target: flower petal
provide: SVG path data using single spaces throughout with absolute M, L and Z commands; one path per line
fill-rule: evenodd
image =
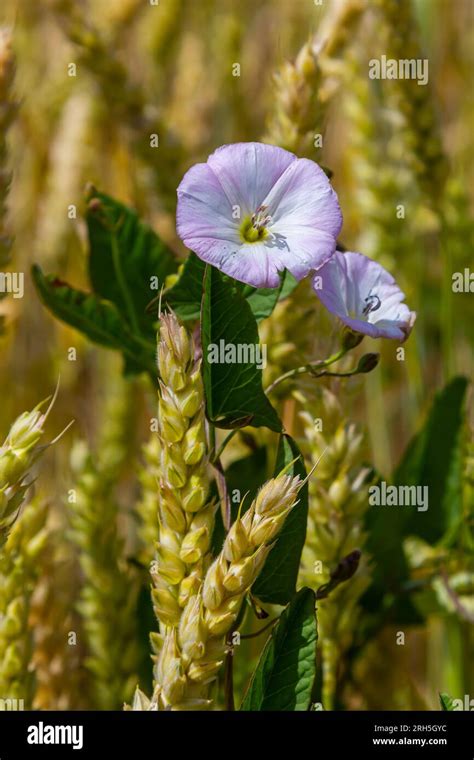
M 295 278 L 300 280 L 309 274 L 312 270 L 317 269 L 325 264 L 335 251 L 336 241 L 330 234 L 310 227 L 293 225 L 289 225 L 284 228 L 284 234 L 277 232 L 276 228 L 271 228 L 272 235 L 263 242 L 270 257 L 275 260 L 278 270 L 288 269 Z
M 177 231 L 184 243 L 190 248 L 194 250 L 192 240 L 225 240 L 239 242 L 238 221 L 232 219 L 232 210 L 231 205 L 216 176 L 207 164 L 202 163 L 194 166 L 186 173 L 177 190 L 178 197 L 177 212 Z
M 405 297 L 393 278 L 381 265 L 359 253 L 352 252 L 342 253 L 338 250 L 334 255 L 319 271 L 313 281 L 313 287 L 318 297 L 329 311 L 337 315 L 341 321 L 355 331 L 374 337 L 385 337 L 403 341 L 408 337 L 415 320 L 416 316 L 403 301 Z M 367 312 L 367 307 L 370 298 L 376 299 L 376 307 Z
M 273 186 L 284 172 L 296 159 L 295 155 L 279 147 L 255 142 L 224 145 L 208 157 L 208 164 L 220 183 L 229 201 L 231 206 L 240 206 L 242 217 L 253 214 L 263 202 Z
M 280 266 L 278 257 L 272 257 L 269 253 L 263 242 L 244 244 L 240 247 L 238 255 L 234 256 L 225 257 L 220 261 L 218 265 L 221 270 L 232 277 L 255 287 L 278 287 L 280 281 L 279 272 L 283 270 L 285 266 Z
M 259 143 L 240 143 L 221 147 L 210 156 L 206 164 L 198 164 L 187 172 L 178 189 L 177 230 L 184 243 L 202 259 L 210 263 L 239 280 L 258 287 L 276 287 L 279 283 L 279 273 L 287 268 L 298 280 L 325 264 L 334 252 L 342 220 L 337 198 L 324 173 L 315 163 L 304 159 L 297 159 L 295 155 L 278 147 Z M 244 237 L 253 214 L 258 214 L 254 229 L 262 229 L 262 239 L 244 244 Z M 269 204 L 269 209 L 260 209 Z
M 323 170 L 314 162 L 307 159 L 299 159 L 289 165 L 264 199 L 263 204 L 268 207 L 268 212 L 272 217 L 275 228 L 286 228 L 289 224 L 294 225 L 310 226 L 330 234 L 336 239 L 342 227 L 342 215 L 336 194 Z

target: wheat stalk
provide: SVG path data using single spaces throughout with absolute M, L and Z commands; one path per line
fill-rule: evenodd
M 48 530 L 48 539 L 46 547 L 38 561 L 38 580 L 31 602 L 30 624 L 34 632 L 34 646 L 32 659 L 36 680 L 33 708 L 40 710 L 67 710 L 82 709 L 86 706 L 84 669 L 81 668 L 82 640 L 79 618 L 74 607 L 77 582 L 76 564 L 71 554 L 70 547 L 63 537 L 62 526 Z M 75 639 L 70 639 L 71 634 L 76 634 Z
M 75 498 L 71 505 L 71 537 L 78 549 L 83 581 L 78 605 L 87 639 L 87 651 L 86 664 L 92 675 L 93 697 L 98 709 L 114 709 L 130 696 L 136 677 L 140 655 L 137 638 L 135 614 L 136 608 L 137 585 L 123 564 L 123 545 L 117 529 L 117 502 L 110 492 L 112 484 L 105 471 L 93 459 L 84 443 L 80 441 L 74 445 L 72 453 L 72 469 L 76 476 Z
M 126 381 L 121 381 L 118 388 L 108 387 L 108 397 L 98 444 L 98 454 L 94 457 L 84 441 L 76 441 L 71 453 L 71 467 L 76 479 L 69 505 L 71 516 L 71 539 L 77 548 L 83 579 L 78 605 L 86 637 L 87 650 L 86 665 L 91 674 L 92 697 L 97 709 L 115 709 L 131 696 L 141 662 L 141 652 L 137 629 L 136 611 L 138 583 L 125 559 L 123 541 L 118 528 L 119 510 L 114 488 L 128 458 L 132 436 L 131 426 L 134 412 L 133 393 Z
M 14 523 L 18 515 L 26 493 L 31 483 L 31 468 L 50 444 L 39 445 L 44 431 L 43 427 L 55 399 L 43 414 L 41 408 L 45 402 L 41 403 L 31 411 L 22 413 L 12 425 L 6 439 L 0 449 L 0 550 L 7 539 L 10 528 Z
M 213 530 L 215 505 L 207 502 L 209 484 L 207 468 L 203 389 L 199 363 L 194 356 L 194 343 L 173 312 L 161 316 L 158 349 L 158 368 L 161 376 L 158 409 L 158 435 L 160 450 L 158 505 L 159 538 L 156 547 L 156 559 L 152 566 L 153 589 L 152 594 L 155 611 L 161 626 L 177 626 L 189 598 L 197 593 L 210 560 L 208 553 Z
M 309 507 L 307 536 L 303 551 L 299 582 L 317 589 L 327 583 L 341 561 L 355 550 L 362 550 L 366 539 L 362 520 L 367 507 L 368 470 L 361 463 L 363 456 L 363 437 L 354 424 L 347 424 L 336 396 L 326 389 L 322 389 L 322 418 L 324 422 L 324 432 L 317 430 L 311 415 L 307 411 L 299 413 L 304 425 L 306 446 L 312 462 L 319 461 L 316 478 L 309 483 Z M 339 586 L 326 598 L 318 602 L 318 616 L 319 636 L 323 662 L 323 704 L 326 709 L 333 709 L 336 690 L 339 661 L 352 642 L 359 615 L 358 603 L 370 580 L 367 556 L 362 556 L 355 576 Z
M 46 505 L 34 499 L 24 510 L 12 529 L 7 541 L 0 552 L 0 692 L 2 696 L 1 705 L 8 704 L 8 700 L 23 700 L 23 709 L 31 709 L 35 686 L 32 664 L 33 634 L 28 622 L 31 598 L 39 573 L 39 560 L 46 547 L 47 539 L 46 519 L 47 515 Z
M 195 595 L 189 598 L 180 620 L 179 627 L 168 627 L 165 632 L 155 667 L 155 689 L 151 701 L 138 689 L 131 709 L 205 710 L 211 706 L 210 689 L 222 664 L 226 649 L 226 637 L 236 623 L 244 598 L 261 571 L 272 545 L 287 516 L 297 503 L 297 496 L 302 483 L 299 477 L 280 475 L 266 483 L 260 490 L 246 513 L 235 521 L 227 534 L 221 551 L 208 569 L 204 581 Z
M 352 41 L 367 4 L 365 0 L 343 0 L 332 4 L 317 34 L 301 48 L 294 62 L 286 62 L 275 77 L 274 107 L 264 140 L 276 144 L 301 156 L 317 157 L 319 150 L 314 140 L 317 133 L 322 136 L 329 102 L 334 98 L 344 77 L 346 51 Z
M 11 240 L 6 231 L 5 223 L 6 207 L 6 202 L 10 184 L 11 176 L 7 166 L 7 160 L 8 156 L 6 138 L 8 130 L 16 113 L 17 105 L 12 96 L 12 90 L 15 72 L 15 61 L 12 46 L 12 38 L 11 29 L 4 27 L 0 27 L 0 265 L 4 265 L 8 262 Z

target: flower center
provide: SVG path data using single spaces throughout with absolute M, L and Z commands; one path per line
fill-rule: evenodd
M 258 207 L 251 217 L 246 217 L 243 222 L 240 228 L 240 233 L 243 241 L 252 243 L 264 240 L 269 234 L 267 226 L 272 220 L 270 215 L 265 213 L 268 207 L 263 205 Z

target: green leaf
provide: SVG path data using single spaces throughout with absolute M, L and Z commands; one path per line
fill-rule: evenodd
M 38 265 L 33 265 L 32 270 L 32 278 L 42 302 L 57 318 L 78 330 L 96 344 L 109 348 L 122 351 L 129 370 L 136 372 L 147 371 L 154 375 L 156 372 L 154 359 L 155 347 L 153 343 L 148 344 L 132 335 L 121 318 L 116 308 L 112 303 L 102 300 L 93 294 L 89 294 L 71 287 L 54 276 L 45 276 Z
M 242 294 L 246 299 L 257 322 L 259 322 L 268 317 L 273 311 L 279 299 L 279 295 L 281 291 L 281 283 L 279 288 L 256 288 L 246 285 L 242 290 Z
M 208 419 L 219 427 L 226 428 L 240 427 L 246 425 L 257 427 L 265 426 L 276 432 L 282 431 L 282 425 L 275 410 L 270 403 L 262 388 L 262 372 L 254 361 L 226 363 L 221 361 L 210 362 L 209 348 L 248 346 L 256 348 L 259 344 L 258 328 L 248 303 L 224 277 L 216 268 L 208 266 L 206 270 L 204 293 L 202 307 L 202 322 L 201 331 L 203 358 L 203 373 Z
M 305 540 L 306 534 L 308 510 L 308 487 L 306 483 L 301 489 L 298 496 L 298 504 L 291 510 L 258 578 L 252 588 L 252 592 L 260 601 L 265 603 L 286 604 L 292 599 L 295 593 L 301 555 Z M 307 476 L 303 458 L 299 449 L 294 440 L 288 435 L 282 435 L 279 444 L 275 469 L 275 476 L 279 474 L 289 463 L 294 462 L 285 472 L 293 476 L 299 475 L 303 481 Z
M 203 287 L 203 282 L 206 264 L 192 252 L 191 252 L 185 262 L 181 273 L 178 280 L 168 291 L 164 293 L 163 299 L 176 313 L 179 318 L 185 321 L 198 319 L 200 315 Z
M 205 262 L 198 258 L 192 251 L 184 265 L 178 281 L 164 294 L 163 298 L 174 310 L 182 320 L 194 320 L 199 318 L 201 308 L 203 280 L 206 266 Z M 281 278 L 280 286 L 276 288 L 256 288 L 234 280 L 227 278 L 235 288 L 248 302 L 257 322 L 261 321 L 271 315 L 277 303 L 282 297 L 283 290 L 288 295 L 297 283 L 289 272 L 285 271 Z
M 298 286 L 299 282 L 288 270 L 285 270 L 285 274 L 280 293 L 279 294 L 279 300 L 281 301 L 289 297 L 294 290 Z
M 92 287 L 96 294 L 114 304 L 131 332 L 153 339 L 155 334 L 154 319 L 145 309 L 168 275 L 176 271 L 177 263 L 172 253 L 149 226 L 139 219 L 136 212 L 107 195 L 94 190 L 89 197 L 89 204 L 86 216 L 90 246 L 89 271 Z
M 270 316 L 279 300 L 287 296 L 281 294 L 285 291 L 288 296 L 298 283 L 286 269 L 281 276 L 279 288 L 256 288 L 236 281 L 235 284 L 242 295 L 246 298 L 257 321 L 257 323 Z
M 363 598 L 365 607 L 376 614 L 383 613 L 382 604 L 392 605 L 401 585 L 409 576 L 408 564 L 403 549 L 403 528 L 404 514 L 400 508 L 371 505 L 368 509 L 366 519 L 368 537 L 367 542 L 367 551 L 374 560 L 372 572 L 372 583 Z M 416 621 L 418 617 L 410 599 L 401 599 L 405 604 L 404 609 L 399 611 L 403 613 L 400 622 L 410 623 Z M 374 485 L 380 485 L 382 477 Z
M 455 711 L 454 701 L 452 697 L 447 693 L 439 693 L 439 698 L 441 706 L 443 711 Z
M 310 708 L 313 685 L 316 673 L 316 657 L 317 629 L 315 609 L 315 595 L 313 591 L 303 587 L 284 611 L 265 646 L 244 698 L 240 709 L 247 711 L 305 711 Z
M 463 478 L 462 439 L 464 419 L 464 404 L 468 381 L 463 377 L 456 377 L 436 396 L 426 424 L 410 443 L 394 476 L 395 485 L 426 486 L 428 490 L 428 508 L 424 513 L 412 508 L 407 510 L 404 533 L 416 535 L 431 543 L 438 541 L 444 538 L 448 540 L 454 536 L 462 524 L 462 486 Z
M 415 506 L 370 506 L 367 515 L 368 551 L 374 559 L 373 582 L 364 599 L 367 607 L 373 610 L 380 608 L 383 598 L 387 603 L 390 594 L 397 596 L 401 585 L 408 580 L 409 571 L 403 548 L 403 539 L 410 535 L 418 536 L 431 543 L 442 540 L 446 543 L 451 542 L 462 525 L 462 503 L 461 499 L 462 479 L 461 440 L 463 425 L 463 408 L 467 382 L 465 378 L 459 377 L 453 380 L 436 396 L 425 424 L 409 444 L 393 477 L 393 484 L 399 486 L 426 486 L 428 490 L 428 510 L 419 512 Z M 397 622 L 416 622 L 421 619 L 406 594 L 396 601 Z

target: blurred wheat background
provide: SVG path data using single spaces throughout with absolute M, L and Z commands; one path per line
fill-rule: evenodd
M 25 297 L 1 299 L 0 376 L 0 432 L 5 437 L 14 418 L 51 394 L 60 376 L 59 395 L 47 422 L 45 440 L 51 440 L 74 418 L 74 426 L 44 455 L 34 494 L 47 504 L 48 537 L 29 575 L 39 579 L 27 607 L 32 624 L 31 655 L 36 677 L 28 692 L 30 703 L 42 708 L 120 708 L 139 674 L 147 673 L 146 631 L 132 631 L 136 619 L 125 614 L 142 594 L 144 568 L 129 559 L 142 550 L 137 515 L 153 509 L 146 496 L 153 488 L 153 447 L 147 443 L 149 418 L 154 414 L 154 392 L 145 379 L 123 381 L 118 357 L 92 345 L 48 314 L 37 298 L 28 272 L 33 262 L 85 288 L 84 188 L 88 182 L 136 208 L 182 258 L 186 253 L 175 232 L 176 188 L 184 172 L 223 143 L 265 139 L 328 166 L 345 215 L 341 241 L 348 250 L 360 250 L 387 265 L 407 294 L 407 302 L 419 315 L 403 361 L 396 360 L 396 347 L 376 344 L 383 357 L 377 372 L 344 386 L 345 416 L 367 430 L 366 458 L 381 472 L 390 473 L 420 422 L 434 391 L 457 373 L 473 377 L 474 295 L 452 293 L 452 274 L 472 265 L 474 146 L 474 4 L 469 0 L 323 0 L 158 0 L 2 0 L 0 15 L 0 262 L 9 271 L 25 273 Z M 372 644 L 345 695 L 346 707 L 437 709 L 437 692 L 443 683 L 457 694 L 474 693 L 472 622 L 433 617 L 410 633 L 410 647 L 395 647 L 393 631 L 383 630 Z M 334 334 L 303 288 L 297 298 L 281 305 L 265 329 L 271 357 L 283 367 L 298 365 L 298 357 L 309 351 L 317 358 L 333 346 Z M 429 58 L 429 84 L 424 88 L 410 80 L 369 80 L 368 61 L 384 54 L 396 58 Z M 108 616 L 116 620 L 116 641 L 101 637 L 100 622 Z M 77 646 L 68 646 L 67 634 L 77 632 Z M 77 504 L 68 503 L 70 488 L 78 492 Z M 405 206 L 405 219 L 397 219 L 397 205 Z M 150 146 L 150 135 L 158 135 L 158 147 Z

